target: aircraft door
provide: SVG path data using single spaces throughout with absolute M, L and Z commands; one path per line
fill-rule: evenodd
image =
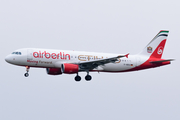
M 27 52 L 27 60 L 33 60 L 33 53 L 32 49 L 28 49 Z

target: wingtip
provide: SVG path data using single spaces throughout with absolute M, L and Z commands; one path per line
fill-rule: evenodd
M 117 56 L 117 58 L 125 57 L 128 58 L 129 54 L 130 53 L 127 54 L 122 56 L 122 55 Z

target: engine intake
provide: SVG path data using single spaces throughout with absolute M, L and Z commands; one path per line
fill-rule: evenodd
M 79 69 L 79 65 L 73 64 L 71 64 L 65 63 L 61 65 L 61 69 L 62 73 L 70 74 L 77 73 L 78 73 Z

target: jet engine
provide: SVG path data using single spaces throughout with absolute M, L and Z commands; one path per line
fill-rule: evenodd
M 52 75 L 58 75 L 62 74 L 61 69 L 59 68 L 46 68 L 47 74 Z
M 70 74 L 77 73 L 78 73 L 79 69 L 79 66 L 75 64 L 71 64 L 65 63 L 61 65 L 61 69 L 62 73 Z

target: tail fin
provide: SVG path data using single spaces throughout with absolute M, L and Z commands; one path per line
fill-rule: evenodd
M 168 35 L 169 31 L 161 30 L 151 41 L 143 50 L 140 54 L 141 55 L 143 55 L 155 58 L 161 58 L 162 56 L 165 45 Z

